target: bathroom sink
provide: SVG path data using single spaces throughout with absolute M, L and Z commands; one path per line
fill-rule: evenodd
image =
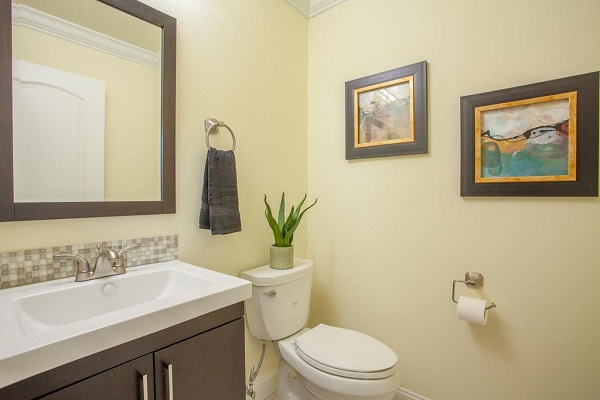
M 245 280 L 175 260 L 127 269 L 127 273 L 84 282 L 75 282 L 73 277 L 4 290 L 0 290 L 0 388 L 44 371 L 92 354 L 124 343 L 248 299 L 251 295 L 251 283 Z
M 116 276 L 68 285 L 14 298 L 13 303 L 23 333 L 27 335 L 95 317 L 131 307 L 139 306 L 148 308 L 158 300 L 187 293 L 196 292 L 215 284 L 215 280 L 197 273 L 191 273 L 177 268 L 161 268 L 163 269 L 148 270 L 138 273 L 127 273 L 120 276 Z

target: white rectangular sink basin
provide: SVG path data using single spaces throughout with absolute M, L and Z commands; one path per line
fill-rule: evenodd
M 208 313 L 248 299 L 251 295 L 251 283 L 245 280 L 175 260 L 131 268 L 124 274 L 83 282 L 75 282 L 73 277 L 0 291 L 0 388 L 28 377 L 86 356 L 158 331 Z
M 165 267 L 160 269 L 147 269 L 139 273 L 126 274 L 61 286 L 47 290 L 14 298 L 13 305 L 23 333 L 27 335 L 95 317 L 131 307 L 144 305 L 151 306 L 154 301 L 191 292 L 197 292 L 218 282 L 213 278 L 186 271 L 180 268 L 169 268 Z

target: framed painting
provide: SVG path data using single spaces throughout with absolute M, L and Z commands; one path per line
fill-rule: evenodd
M 599 73 L 595 72 L 582 75 L 480 94 L 461 97 L 461 196 L 568 196 L 589 197 L 598 196 L 598 161 Z
M 426 61 L 377 74 L 346 82 L 345 86 L 346 104 L 346 160 L 364 158 L 423 153 L 427 153 L 427 111 L 426 88 Z

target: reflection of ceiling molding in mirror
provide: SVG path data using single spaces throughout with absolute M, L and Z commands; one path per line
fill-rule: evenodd
M 135 0 L 52 0 L 19 0 L 20 5 L 11 5 L 11 0 L 0 0 L 0 116 L 0 187 L 12 189 L 9 198 L 4 189 L 0 195 L 0 221 L 171 213 L 175 211 L 175 19 Z M 92 140 L 87 127 L 78 133 L 89 103 L 72 90 L 56 89 L 71 95 L 61 97 L 77 99 L 71 107 L 72 122 L 57 118 L 55 131 L 38 128 L 46 144 L 22 159 L 15 153 L 13 172 L 12 130 L 28 125 L 10 118 L 12 109 L 10 90 L 3 90 L 13 81 L 10 52 L 15 59 L 16 65 L 39 65 L 44 74 L 56 74 L 99 83 L 105 86 L 105 124 L 97 123 L 94 130 L 104 129 L 104 145 L 88 146 L 86 156 L 76 156 L 77 144 L 59 145 L 56 139 L 64 130 L 79 138 L 78 143 Z M 72 179 L 78 184 L 76 197 L 52 195 L 36 199 L 28 194 L 27 199 L 14 201 L 20 191 L 17 173 L 34 168 L 21 161 L 34 158 L 42 160 L 45 151 L 58 153 L 40 165 L 55 165 L 60 157 L 74 159 L 65 164 L 101 168 L 95 180 L 105 182 L 94 188 L 80 176 Z M 15 76 L 15 85 L 20 86 L 19 94 L 15 93 L 14 104 L 30 118 L 30 114 L 60 115 L 69 113 L 60 111 L 38 112 L 50 108 L 41 101 L 47 93 L 37 96 L 41 89 L 31 83 L 47 78 L 24 79 Z M 98 154 L 103 161 L 84 162 L 94 147 L 100 150 Z M 15 136 L 13 144 L 21 149 L 33 148 L 21 140 Z M 66 181 L 64 174 L 59 172 L 57 178 L 43 178 L 50 183 Z M 36 143 L 36 137 L 30 135 L 29 143 Z M 60 129 L 71 125 L 77 129 Z M 44 121 L 36 126 L 48 126 Z
M 162 46 L 160 28 L 141 19 L 120 11 L 95 0 L 12 0 L 13 5 L 30 8 L 44 14 L 53 16 L 58 19 L 68 21 L 74 25 L 81 26 L 98 33 L 155 53 L 160 52 Z
M 134 42 L 127 42 L 119 39 L 60 18 L 55 15 L 49 14 L 22 4 L 12 4 L 12 20 L 13 26 L 25 27 L 31 29 L 101 51 L 135 62 L 159 69 L 161 65 L 160 43 L 161 39 L 160 29 L 152 26 L 156 31 L 146 37 L 153 37 L 158 47 L 155 51 L 137 46 Z

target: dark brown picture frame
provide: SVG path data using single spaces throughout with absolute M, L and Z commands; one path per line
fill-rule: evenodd
M 585 74 L 485 93 L 461 97 L 461 175 L 460 196 L 515 196 L 598 197 L 599 91 L 599 72 Z M 562 109 L 556 107 L 552 112 L 569 116 L 561 121 L 539 119 L 539 126 L 529 127 L 520 134 L 495 132 L 484 121 L 484 113 L 494 111 L 520 113 L 531 105 L 543 109 L 545 104 L 549 108 L 558 103 Z M 528 175 L 525 169 L 515 172 L 510 163 L 519 152 L 553 151 L 551 145 L 560 146 L 563 155 L 565 174 L 543 173 L 536 172 Z M 484 146 L 492 144 L 497 155 L 485 159 L 490 150 Z M 516 147 L 512 156 L 500 148 L 506 145 Z M 493 168 L 506 169 L 488 174 Z M 511 173 L 506 172 L 511 167 Z
M 428 149 L 427 136 L 427 114 L 426 61 L 425 61 L 350 81 L 345 83 L 346 143 L 346 160 L 365 158 L 426 153 Z

